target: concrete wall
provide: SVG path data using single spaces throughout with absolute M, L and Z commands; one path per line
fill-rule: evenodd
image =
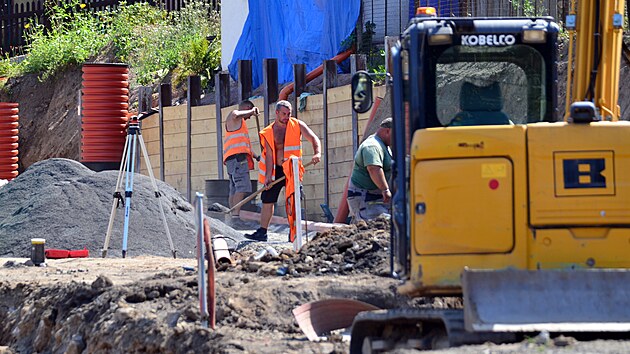
M 328 90 L 328 122 L 329 206 L 335 214 L 342 196 L 346 181 L 351 171 L 353 158 L 352 139 L 352 117 L 349 85 Z M 217 149 L 222 145 L 217 143 L 215 105 L 192 107 L 191 164 L 191 178 L 192 196 L 196 192 L 205 193 L 205 180 L 218 178 Z M 186 178 L 187 164 L 186 105 L 164 108 L 164 161 L 165 181 L 186 196 L 187 182 Z M 306 169 L 303 186 L 307 201 L 306 210 L 310 220 L 324 221 L 320 205 L 324 200 L 324 163 Z M 323 95 L 307 96 L 306 110 L 299 112 L 299 119 L 308 124 L 323 142 Z M 155 176 L 159 178 L 159 119 L 150 119 L 143 122 L 143 134 Z M 247 121 L 251 140 L 254 151 L 258 153 L 260 148 L 256 126 L 253 118 Z M 359 114 L 358 122 L 359 129 L 358 134 L 359 138 L 363 135 L 370 113 Z M 304 139 L 303 144 L 304 161 L 309 161 L 313 153 L 311 144 Z M 263 98 L 252 101 L 260 110 L 261 129 L 264 106 Z M 385 92 L 384 87 L 375 87 L 374 96 L 384 97 Z M 223 121 L 227 114 L 237 106 L 222 108 Z M 282 215 L 284 211 L 282 195 L 277 210 Z M 251 179 L 257 179 L 257 169 L 249 172 Z M 146 174 L 146 166 L 143 165 L 141 171 Z M 227 173 L 224 168 L 224 174 L 227 179 Z

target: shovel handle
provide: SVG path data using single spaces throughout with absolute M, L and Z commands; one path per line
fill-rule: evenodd
M 225 213 L 227 214 L 232 212 L 233 210 L 238 208 L 242 206 L 250 201 L 267 189 L 267 187 L 263 185 L 263 187 L 259 189 L 235 205 L 227 211 Z M 287 178 L 284 176 L 280 178 L 273 181 L 268 187 L 272 187 L 280 182 L 285 180 Z M 303 166 L 305 167 L 305 168 L 315 164 L 312 161 Z
M 258 138 L 260 147 L 260 156 L 262 159 L 263 144 L 260 138 L 260 134 L 261 128 L 260 130 L 259 114 L 255 114 L 256 118 L 257 130 L 259 134 Z

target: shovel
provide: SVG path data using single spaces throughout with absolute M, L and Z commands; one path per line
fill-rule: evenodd
M 239 208 L 253 199 L 268 188 L 264 186 L 259 189 L 235 205 L 231 208 L 228 208 L 218 203 L 212 204 L 211 208 L 212 210 L 222 212 L 226 214 L 231 213 L 235 209 Z M 280 182 L 285 180 L 285 176 L 277 179 L 271 183 L 268 187 L 270 188 Z M 312 161 L 303 166 L 306 168 L 314 164 Z

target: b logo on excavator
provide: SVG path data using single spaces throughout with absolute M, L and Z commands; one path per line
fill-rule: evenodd
M 564 188 L 606 188 L 606 177 L 601 173 L 606 169 L 605 159 L 601 158 L 595 159 L 567 159 L 563 160 L 564 180 Z
M 555 196 L 558 197 L 615 195 L 616 191 L 615 184 L 615 167 L 614 152 L 605 150 L 597 151 L 566 151 L 554 153 Z

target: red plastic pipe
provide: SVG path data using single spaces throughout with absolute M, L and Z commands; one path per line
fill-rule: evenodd
M 19 107 L 18 103 L 0 103 L 0 179 L 11 180 L 18 176 L 18 152 L 19 115 L 18 117 Z
M 129 78 L 129 69 L 126 64 L 104 63 L 87 63 L 83 65 L 82 104 L 82 112 L 81 154 L 80 158 L 81 162 L 99 163 L 118 162 L 122 161 L 122 154 L 126 137 L 126 125 L 128 120 Z

